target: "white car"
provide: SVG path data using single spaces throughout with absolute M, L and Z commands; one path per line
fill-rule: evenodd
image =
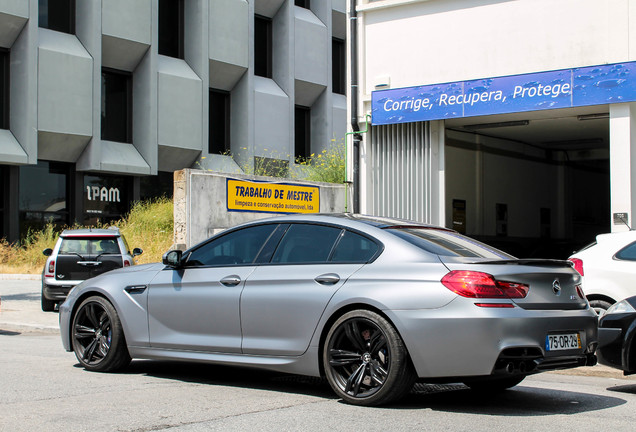
M 105 229 L 67 229 L 61 233 L 53 249 L 48 248 L 43 251 L 44 255 L 48 257 L 42 273 L 42 286 L 41 303 L 43 311 L 53 311 L 56 304 L 61 304 L 72 288 L 81 282 L 111 270 L 136 264 L 133 258 L 143 253 L 142 249 L 136 248 L 131 251 L 124 237 L 116 227 Z
M 628 297 L 636 295 L 636 231 L 629 231 L 597 235 L 595 242 L 572 255 L 569 259 L 574 265 L 575 269 L 583 276 L 583 290 L 592 307 L 601 315 L 614 303 Z

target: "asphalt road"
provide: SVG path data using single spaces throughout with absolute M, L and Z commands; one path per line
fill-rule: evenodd
M 604 367 L 581 368 L 563 373 L 545 373 L 529 377 L 513 389 L 496 395 L 486 396 L 472 391 L 460 384 L 439 386 L 418 384 L 407 398 L 397 404 L 382 408 L 363 408 L 347 405 L 338 400 L 324 381 L 247 369 L 158 361 L 133 361 L 127 372 L 114 374 L 91 373 L 80 368 L 73 354 L 62 349 L 57 328 L 57 314 L 39 311 L 39 281 L 0 281 L 0 431 L 83 431 L 144 431 L 167 430 L 192 431 L 244 431 L 353 430 L 376 431 L 426 430 L 481 431 L 503 430 L 534 431 L 575 430 L 579 431 L 632 430 L 636 414 L 636 379 Z

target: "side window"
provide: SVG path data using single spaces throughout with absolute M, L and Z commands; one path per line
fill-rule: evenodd
M 121 238 L 124 244 L 125 249 L 125 253 L 130 254 L 131 254 L 131 250 L 125 238 L 125 237 L 122 236 Z
M 256 263 L 260 264 L 263 263 L 269 263 L 281 239 L 289 227 L 289 224 L 279 224 L 270 236 L 258 255 Z
M 341 232 L 341 229 L 326 226 L 303 224 L 292 224 L 283 238 L 272 259 L 272 263 L 310 263 L 327 262 L 334 244 Z
M 633 243 L 620 250 L 615 256 L 617 259 L 622 260 L 636 261 L 636 242 Z
M 348 231 L 347 230 L 337 245 L 333 255 L 330 261 L 334 262 L 363 263 L 367 262 L 377 253 L 379 246 L 371 240 L 358 234 Z
M 269 224 L 250 227 L 233 232 L 211 241 L 192 251 L 187 260 L 186 266 L 220 266 L 225 265 L 248 264 L 253 263 L 264 244 L 277 226 L 277 224 Z

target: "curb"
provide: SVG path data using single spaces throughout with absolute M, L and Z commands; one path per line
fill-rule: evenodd
M 39 274 L 0 274 L 0 280 L 41 280 L 41 275 Z
M 0 323 L 0 332 L 35 332 L 51 334 L 59 334 L 59 327 L 55 326 L 50 326 L 34 324 L 15 323 L 9 322 Z

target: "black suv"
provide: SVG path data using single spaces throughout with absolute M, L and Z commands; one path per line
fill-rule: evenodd
M 63 230 L 54 248 L 48 248 L 43 251 L 44 256 L 48 256 L 43 272 L 41 303 L 43 311 L 53 311 L 56 303 L 60 303 L 64 301 L 72 287 L 85 280 L 114 269 L 134 265 L 134 257 L 143 254 L 142 248 L 135 248 L 131 252 L 124 237 L 116 227 L 106 229 L 83 229 Z

